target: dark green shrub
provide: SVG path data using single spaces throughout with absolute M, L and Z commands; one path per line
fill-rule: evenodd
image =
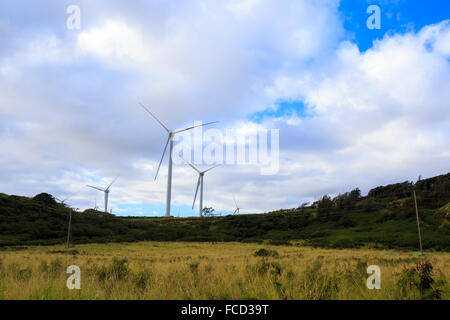
M 42 193 L 37 195 L 32 199 L 34 200 L 43 203 L 41 204 L 50 205 L 56 205 L 57 203 L 52 195 L 51 195 L 47 193 Z
M 338 225 L 343 226 L 345 228 L 350 228 L 355 226 L 355 224 L 351 219 L 346 216 L 342 216 L 338 221 Z
M 397 283 L 400 289 L 400 292 L 403 297 L 407 296 L 407 292 L 411 290 L 418 290 L 421 299 L 441 299 L 442 293 L 441 287 L 446 284 L 443 280 L 439 281 L 435 281 L 433 273 L 433 267 L 430 261 L 420 261 L 414 266 L 410 268 L 404 268 L 401 273 Z
M 252 254 L 257 257 L 279 257 L 279 255 L 277 251 L 273 250 L 268 250 L 264 248 L 262 248 L 258 250 Z
M 139 271 L 134 277 L 133 282 L 137 288 L 142 289 L 140 290 L 145 290 L 150 283 L 151 283 L 153 276 L 151 272 L 152 271 Z
M 14 263 L 8 266 L 9 271 L 13 276 L 15 280 L 20 281 L 27 281 L 31 278 L 32 274 L 32 269 L 28 267 L 24 268 L 20 268 L 20 266 L 16 263 Z
M 129 270 L 126 264 L 127 264 L 127 259 L 119 259 L 115 257 L 114 257 L 111 265 L 107 267 L 103 266 L 99 269 L 97 271 L 97 276 L 99 280 L 103 282 L 104 281 L 108 279 L 111 280 L 121 280 L 125 279 L 128 275 L 129 274 Z
M 263 260 L 257 263 L 251 267 L 251 271 L 260 275 L 264 275 L 269 273 L 270 275 L 275 277 L 281 275 L 282 271 L 282 268 L 279 263 L 275 262 L 267 262 Z
M 194 274 L 197 274 L 198 272 L 199 263 L 197 262 L 192 262 L 194 263 L 190 263 L 189 266 L 190 271 Z

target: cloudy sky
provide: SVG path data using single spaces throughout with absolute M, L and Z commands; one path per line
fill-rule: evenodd
M 450 168 L 450 4 L 447 0 L 423 1 L 401 0 L 320 0 L 269 1 L 265 0 L 118 1 L 114 0 L 80 1 L 24 1 L 2 0 L 0 6 L 0 193 L 32 196 L 44 191 L 61 198 L 70 197 L 68 204 L 80 210 L 103 204 L 103 195 L 85 184 L 106 187 L 116 175 L 120 177 L 111 189 L 110 206 L 117 215 L 163 215 L 167 174 L 167 157 L 155 182 L 154 177 L 168 134 L 138 104 L 143 102 L 172 130 L 194 125 L 195 121 L 221 121 L 208 127 L 214 132 L 243 134 L 258 129 L 279 130 L 279 170 L 274 174 L 261 174 L 261 163 L 249 164 L 226 163 L 205 175 L 205 204 L 225 213 L 234 210 L 233 194 L 245 212 L 263 212 L 275 209 L 296 207 L 306 201 L 313 201 L 325 194 L 337 194 L 359 186 L 364 194 L 373 186 L 447 173 Z M 197 175 L 174 154 L 172 215 L 190 216 L 198 214 L 191 208 Z M 369 29 L 365 21 L 371 16 L 365 11 L 374 3 L 381 9 L 381 29 Z M 71 4 L 80 7 L 80 28 L 69 28 L 72 14 L 66 11 Z M 203 160 L 195 161 L 199 168 L 208 168 L 212 163 Z

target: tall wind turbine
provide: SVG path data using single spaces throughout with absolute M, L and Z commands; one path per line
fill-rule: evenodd
M 182 159 L 192 168 L 199 174 L 199 176 L 195 193 L 192 209 L 194 208 L 195 202 L 199 187 L 200 187 L 199 207 L 199 216 L 202 217 L 203 203 L 203 178 L 205 173 L 215 168 L 220 165 L 216 165 L 204 171 L 199 171 L 196 167 L 186 160 L 180 156 L 181 160 Z
M 109 190 L 110 188 L 117 179 L 119 177 L 116 177 L 107 188 L 103 190 L 103 189 L 94 186 L 88 185 L 87 186 L 89 187 L 98 190 L 102 192 L 104 192 L 105 206 L 105 211 L 107 214 L 108 204 L 108 198 L 110 190 Z
M 168 136 L 162 156 L 154 179 L 156 180 L 163 159 L 167 148 L 168 144 L 170 144 L 169 148 L 168 163 L 168 178 L 167 182 L 166 205 L 166 209 L 165 216 L 170 217 L 171 194 L 172 176 L 172 160 L 173 142 L 173 138 L 176 134 L 193 129 L 199 127 L 215 123 L 217 123 L 217 121 L 194 126 L 179 130 L 174 131 L 170 131 L 152 112 L 141 103 L 140 102 L 141 107 L 145 109 L 167 132 Z

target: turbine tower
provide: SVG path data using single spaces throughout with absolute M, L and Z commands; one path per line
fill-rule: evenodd
M 118 178 L 117 176 L 105 190 L 104 190 L 100 188 L 94 186 L 88 185 L 87 186 L 94 189 L 99 190 L 99 191 L 104 192 L 105 206 L 105 211 L 107 214 L 108 204 L 108 198 L 110 190 L 109 190 L 110 188 L 117 179 Z
M 173 138 L 176 134 L 193 129 L 197 127 L 205 126 L 210 124 L 217 123 L 217 121 L 194 126 L 179 130 L 174 131 L 170 131 L 152 112 L 141 103 L 140 102 L 141 107 L 149 113 L 168 133 L 168 138 L 166 142 L 164 150 L 160 161 L 158 167 L 154 180 L 156 180 L 162 162 L 168 145 L 169 143 L 168 168 L 167 193 L 166 194 L 166 209 L 165 216 L 170 217 L 171 194 L 172 178 L 172 160 L 173 142 Z
M 203 201 L 203 178 L 205 173 L 215 168 L 220 165 L 216 165 L 204 171 L 199 170 L 193 165 L 182 157 L 180 156 L 181 160 L 182 159 L 192 168 L 199 174 L 199 176 L 195 193 L 192 209 L 194 208 L 195 202 L 199 187 L 200 187 L 199 207 L 199 217 L 202 217 Z

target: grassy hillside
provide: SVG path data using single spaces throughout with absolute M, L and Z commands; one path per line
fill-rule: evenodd
M 365 247 L 418 249 L 418 239 L 414 203 L 411 193 L 412 187 L 416 187 L 422 231 L 423 247 L 427 249 L 450 251 L 450 227 L 448 209 L 450 205 L 450 174 L 417 182 L 415 186 L 411 182 L 406 182 L 372 189 L 367 196 L 362 197 L 357 189 L 333 198 L 326 196 L 312 205 L 262 214 L 200 218 L 154 218 L 120 217 L 91 210 L 78 212 L 55 202 L 51 195 L 43 194 L 30 198 L 0 194 L 0 247 L 8 246 L 65 243 L 69 213 L 72 210 L 72 243 L 140 241 L 146 240 L 163 241 L 213 241 L 267 242 L 271 244 L 288 244 L 292 239 L 308 245 L 332 248 L 346 248 Z

